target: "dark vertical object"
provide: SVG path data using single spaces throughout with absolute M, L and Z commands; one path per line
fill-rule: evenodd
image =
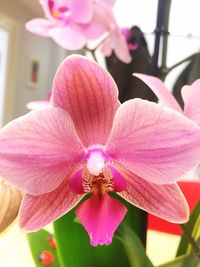
M 171 0 L 159 0 L 158 4 L 157 19 L 156 27 L 155 32 L 155 38 L 154 53 L 152 59 L 152 65 L 151 74 L 160 78 L 164 79 L 165 75 L 166 61 L 167 51 L 168 37 L 169 33 L 168 31 L 169 17 L 171 2 Z M 159 58 L 161 47 L 162 49 L 162 53 L 161 66 L 158 65 Z

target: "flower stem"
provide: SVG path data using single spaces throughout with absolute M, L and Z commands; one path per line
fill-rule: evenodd
M 182 229 L 188 241 L 191 245 L 197 256 L 198 257 L 200 258 L 200 246 L 198 244 L 193 238 L 186 224 L 180 224 L 180 226 Z

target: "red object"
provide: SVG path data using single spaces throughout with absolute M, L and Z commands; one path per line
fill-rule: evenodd
M 182 181 L 178 183 L 187 201 L 191 212 L 192 210 L 196 205 L 200 199 L 200 181 Z M 153 215 L 149 214 L 148 217 L 148 229 L 150 229 L 173 234 L 180 235 L 182 234 L 182 231 L 179 225 L 177 224 L 170 223 Z
M 47 251 L 43 251 L 39 256 L 39 259 L 42 264 L 46 266 L 47 266 L 51 265 L 54 261 L 54 258 L 51 252 Z
M 56 243 L 55 239 L 51 234 L 48 238 L 48 242 L 51 247 L 55 249 L 56 247 Z

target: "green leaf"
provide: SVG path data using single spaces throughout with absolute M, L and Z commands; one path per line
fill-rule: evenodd
M 199 254 L 199 258 L 196 253 L 192 248 L 188 256 L 184 261 L 182 266 L 180 267 L 200 267 L 200 256 Z M 197 243 L 200 247 L 200 236 L 197 242 Z
M 44 251 L 48 251 L 53 254 L 54 260 L 52 265 L 51 263 L 51 267 L 59 267 L 61 266 L 58 259 L 56 251 L 57 250 L 53 248 L 49 245 L 48 240 L 49 236 L 51 236 L 51 234 L 47 231 L 42 229 L 36 232 L 27 234 L 27 236 L 31 251 L 35 264 L 38 267 L 44 267 L 44 265 L 40 262 L 39 257 L 40 254 Z
M 126 216 L 122 224 L 120 225 L 124 225 L 129 226 L 130 229 L 132 229 L 142 242 L 145 247 L 146 245 L 146 241 L 147 223 L 147 213 L 144 211 L 132 205 L 118 195 L 113 193 L 111 193 L 111 196 L 115 197 L 117 199 L 121 202 L 127 207 L 128 211 Z
M 118 238 L 114 237 L 111 245 L 107 247 L 105 246 L 99 246 L 95 248 L 90 245 L 89 239 L 88 235 L 81 224 L 77 222 L 74 211 L 74 209 L 64 216 L 55 222 L 54 221 L 54 226 L 55 234 L 58 245 L 58 251 L 60 259 L 64 267 L 80 267 L 84 266 L 91 267 L 89 266 L 96 267 L 109 267 L 113 266 L 118 267 L 128 267 L 133 266 L 130 261 L 130 258 L 127 254 L 127 250 L 122 242 Z M 128 210 L 127 214 L 123 222 L 119 228 L 119 232 L 123 225 L 127 225 L 137 233 L 141 239 L 145 240 L 146 236 L 146 214 L 142 211 L 128 203 L 120 197 L 113 193 L 111 195 L 116 198 L 127 206 Z M 121 235 L 121 239 L 123 238 Z
M 199 201 L 196 206 L 193 210 L 192 214 L 191 214 L 189 222 L 186 224 L 188 229 L 192 234 L 193 238 L 197 240 L 198 239 L 199 231 L 199 227 L 196 226 L 197 221 L 199 225 L 200 217 L 200 201 Z M 177 252 L 177 256 L 183 255 L 187 252 L 190 245 L 187 238 L 185 234 L 183 233 Z
M 158 266 L 156 267 L 183 267 L 183 264 L 186 259 L 187 259 L 188 255 L 183 255 L 178 257 L 174 260 Z M 191 266 L 186 266 L 189 267 L 193 267 Z
M 137 235 L 134 232 L 134 231 L 124 224 L 120 227 L 118 234 L 119 232 L 119 238 L 122 242 L 123 243 L 127 254 L 129 258 L 130 264 L 131 262 L 131 267 L 153 267 L 153 265 L 146 254 L 144 247 L 141 242 Z
M 115 238 L 110 246 L 104 246 L 92 247 L 90 244 L 89 238 L 87 234 L 82 225 L 75 221 L 75 216 L 74 209 L 55 222 L 54 223 L 54 227 L 58 248 L 58 252 L 63 266 L 66 267 L 112 267 L 110 266 L 119 267 L 130 267 L 130 265 L 124 249 L 123 245 L 119 239 Z

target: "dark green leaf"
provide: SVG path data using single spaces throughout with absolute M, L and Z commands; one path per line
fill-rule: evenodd
M 44 267 L 43 263 L 42 265 L 39 259 L 39 255 L 44 251 L 48 251 L 51 253 L 52 253 L 54 260 L 52 265 L 51 263 L 51 267 L 59 267 L 61 266 L 58 259 L 56 251 L 56 249 L 51 247 L 48 242 L 48 237 L 49 239 L 50 233 L 47 231 L 42 229 L 34 233 L 31 233 L 27 234 L 28 240 L 33 258 L 36 266 L 39 267 Z
M 193 249 L 192 248 L 188 256 L 189 257 L 186 257 L 184 261 L 182 266 L 180 267 L 200 267 L 200 253 L 198 257 L 197 255 Z M 200 237 L 197 242 L 197 243 L 200 247 Z
M 195 240 L 196 239 L 198 238 L 198 234 L 199 228 L 196 230 L 194 229 L 198 226 L 195 226 L 197 221 L 199 221 L 200 215 L 200 200 L 194 209 L 190 217 L 190 219 L 188 223 L 186 224 L 188 229 L 192 234 Z M 178 249 L 177 254 L 177 256 L 184 255 L 188 250 L 190 244 L 189 243 L 187 238 L 185 234 L 183 233 Z M 196 234 L 195 231 L 197 231 L 198 232 Z

